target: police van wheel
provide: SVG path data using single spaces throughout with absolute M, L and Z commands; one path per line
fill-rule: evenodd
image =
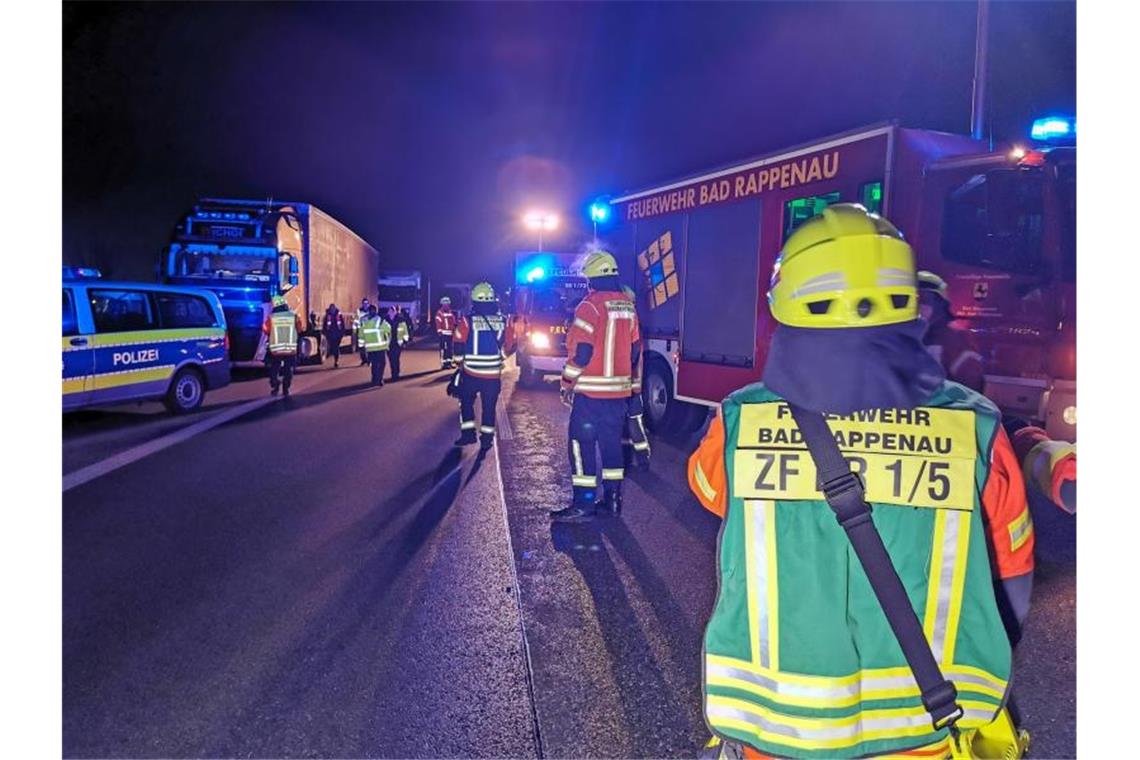
M 165 406 L 171 413 L 182 414 L 191 412 L 199 408 L 203 402 L 205 391 L 204 383 L 201 374 L 192 368 L 184 368 L 175 375 L 164 401 Z

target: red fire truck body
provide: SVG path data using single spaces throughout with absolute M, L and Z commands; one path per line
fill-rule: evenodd
M 986 366 L 986 392 L 1004 411 L 1047 424 L 1053 437 L 1075 440 L 1075 147 L 1027 149 L 1010 145 L 995 151 L 967 137 L 885 123 L 819 140 L 687 179 L 624 195 L 611 201 L 616 225 L 605 240 L 618 256 L 626 280 L 634 279 L 646 348 L 645 389 L 648 418 L 658 427 L 692 428 L 704 421 L 705 407 L 717 404 L 730 392 L 761 377 L 774 324 L 765 301 L 772 266 L 785 239 L 797 226 L 833 202 L 858 202 L 894 221 L 915 249 L 919 267 L 936 272 L 948 282 L 953 314 L 976 334 Z

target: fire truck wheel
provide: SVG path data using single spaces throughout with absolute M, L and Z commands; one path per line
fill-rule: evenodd
M 677 400 L 674 396 L 672 373 L 668 365 L 659 359 L 650 359 L 646 364 L 642 390 L 645 419 L 650 429 L 656 433 L 677 434 L 687 434 L 699 428 L 703 423 L 707 415 L 706 407 Z

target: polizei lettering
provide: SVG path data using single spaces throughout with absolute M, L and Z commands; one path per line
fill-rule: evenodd
M 140 364 L 143 363 L 153 362 L 158 360 L 158 349 L 142 349 L 131 351 L 114 352 L 113 357 L 113 366 Z

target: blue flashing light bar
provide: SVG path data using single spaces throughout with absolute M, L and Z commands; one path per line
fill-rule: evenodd
M 1031 136 L 1033 140 L 1048 141 L 1071 139 L 1075 139 L 1076 133 L 1076 122 L 1075 117 L 1051 116 L 1034 120 L 1031 129 Z
M 526 275 L 526 282 L 531 283 L 543 279 L 546 273 L 543 267 L 539 266 L 535 266 L 528 271 Z
M 610 208 L 608 204 L 599 201 L 590 205 L 590 217 L 593 222 L 602 223 L 608 219 L 610 214 Z

